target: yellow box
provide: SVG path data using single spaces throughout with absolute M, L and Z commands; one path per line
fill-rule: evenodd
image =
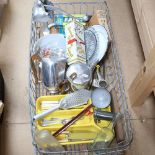
M 67 60 L 69 65 L 75 63 L 86 63 L 86 56 L 85 49 L 84 32 L 84 26 L 81 24 L 75 21 L 71 21 L 71 22 L 66 24 L 65 26 L 66 42 L 66 48 Z
M 114 135 L 112 127 L 108 125 L 112 123 L 108 121 L 103 120 L 96 124 L 94 120 L 93 112 L 94 108 L 90 108 L 92 109 L 88 112 L 80 119 L 72 125 L 63 133 L 59 136 L 57 138 L 62 145 L 76 144 L 93 143 L 95 137 L 103 131 L 104 133 L 104 129 L 102 128 L 109 126 L 107 131 L 106 129 L 105 134 L 106 132 L 107 136 L 113 137 Z M 44 120 L 49 120 L 54 118 L 65 119 L 71 119 L 74 117 L 78 114 L 90 104 L 91 104 L 91 100 L 89 100 L 88 103 L 82 106 L 70 109 L 64 110 L 57 110 L 54 112 L 45 117 L 44 116 Z M 41 105 L 43 100 L 44 101 L 58 101 L 64 97 L 66 95 L 55 95 L 53 96 L 43 96 L 38 98 L 36 102 L 36 113 L 38 114 L 42 112 Z M 38 120 L 37 122 L 36 120 L 37 129 L 40 130 L 47 130 L 51 132 L 51 134 L 52 134 L 63 126 L 64 125 L 58 124 L 51 125 L 45 126 L 43 126 L 42 123 L 43 120 Z M 67 141 L 68 135 L 72 135 L 77 136 L 74 134 L 80 135 L 80 133 L 88 133 L 87 136 L 89 138 L 81 140 L 80 139 L 69 141 L 68 140 Z M 104 111 L 110 111 L 110 107 L 106 108 L 105 107 Z M 94 138 L 92 140 L 92 138 L 94 134 Z

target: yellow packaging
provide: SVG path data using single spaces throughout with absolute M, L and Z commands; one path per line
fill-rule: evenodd
M 73 21 L 71 22 L 66 25 L 65 26 L 66 42 L 67 46 L 66 44 L 67 51 L 66 54 L 67 52 L 68 63 L 69 65 L 73 63 L 86 63 L 86 55 L 85 50 L 84 33 L 84 26 L 81 24 L 75 21 Z

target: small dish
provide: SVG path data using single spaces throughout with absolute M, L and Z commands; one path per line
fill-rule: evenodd
M 91 69 L 95 69 L 94 68 L 99 61 L 101 61 L 101 60 L 104 56 L 107 50 L 108 44 L 108 34 L 106 30 L 103 26 L 99 25 L 94 25 L 90 27 L 85 31 L 86 48 L 87 58 L 87 63 Z

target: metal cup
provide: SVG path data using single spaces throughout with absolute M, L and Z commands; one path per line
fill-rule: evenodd
M 89 87 L 89 85 L 91 81 L 92 77 L 91 79 L 92 75 L 90 74 L 92 74 L 90 69 L 87 65 L 87 64 L 78 63 L 76 64 L 71 64 L 67 70 L 66 74 L 67 78 L 71 84 L 73 88 L 78 89 L 83 89 Z

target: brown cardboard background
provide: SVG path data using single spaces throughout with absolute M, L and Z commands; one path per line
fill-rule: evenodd
M 135 16 L 137 25 L 139 32 L 140 37 L 142 42 L 143 49 L 144 51 L 145 57 L 147 57 L 147 55 L 153 47 L 155 44 L 155 28 L 154 30 L 155 24 L 155 10 L 154 12 L 155 1 L 153 0 L 131 0 L 133 8 L 133 9 Z

